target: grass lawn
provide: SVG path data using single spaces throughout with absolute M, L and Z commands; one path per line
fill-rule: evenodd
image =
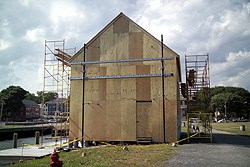
M 163 144 L 155 144 L 151 145 L 128 145 L 128 151 L 123 150 L 121 146 L 112 146 L 90 149 L 82 149 L 74 151 L 68 152 L 60 152 L 60 159 L 63 160 L 63 166 L 75 166 L 73 167 L 81 166 L 94 166 L 98 167 L 107 166 L 160 166 L 164 164 L 172 155 L 176 153 L 176 147 L 171 147 L 171 145 Z M 49 156 L 40 159 L 36 159 L 19 163 L 12 166 L 19 167 L 24 167 L 31 166 L 42 167 L 49 166 L 50 161 Z M 83 153 L 87 154 L 82 157 Z
M 213 128 L 219 130 L 228 132 L 237 134 L 241 135 L 248 136 L 250 137 L 250 122 L 231 122 L 229 123 L 214 123 L 212 124 Z M 241 125 L 245 125 L 245 131 L 240 131 L 240 127 Z
M 8 129 L 21 128 L 27 127 L 27 126 L 13 125 L 3 125 L 5 126 L 0 126 L 0 129 Z
M 250 122 L 231 122 L 229 123 L 212 123 L 213 130 L 214 129 L 215 129 L 228 132 L 238 134 L 238 135 L 249 136 L 250 138 Z M 245 125 L 245 131 L 240 131 L 240 127 L 241 125 Z M 185 127 L 182 126 L 181 129 L 182 127 L 182 132 L 187 132 L 187 126 Z

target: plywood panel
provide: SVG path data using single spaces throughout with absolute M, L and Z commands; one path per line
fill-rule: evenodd
M 84 57 L 84 53 L 82 52 L 80 52 L 76 57 L 72 57 L 74 58 L 70 61 L 75 62 L 79 62 L 84 60 L 83 57 Z
M 71 77 L 82 77 L 82 66 L 80 65 L 72 65 L 71 68 Z M 83 61 L 83 53 L 79 54 L 73 61 L 74 62 L 79 62 Z
M 99 100 L 99 81 L 97 80 L 89 80 L 85 81 L 85 100 L 90 101 L 95 100 Z
M 106 81 L 108 80 L 104 79 L 101 79 L 103 80 L 99 80 L 99 100 L 104 101 L 106 100 L 106 89 L 107 91 L 106 86 Z M 107 71 L 106 67 L 100 67 L 99 72 L 100 76 L 105 76 L 107 72 L 105 71 Z
M 159 100 L 153 100 L 152 103 L 152 110 L 150 118 L 151 126 L 152 136 L 152 140 L 155 142 L 163 142 L 163 121 L 162 114 L 163 116 L 162 111 L 162 99 L 157 99 Z
M 95 101 L 91 107 L 92 107 L 92 111 L 93 115 L 92 119 L 93 123 L 92 125 L 93 127 L 92 134 L 93 132 L 93 140 L 98 141 L 106 141 L 106 102 L 104 101 Z
M 161 46 L 161 45 L 160 41 L 157 41 L 153 38 L 149 36 L 145 33 L 144 32 L 143 41 L 143 53 L 144 53 L 143 57 L 146 58 L 158 58 L 162 57 Z M 176 55 L 166 47 L 164 47 L 163 54 L 164 57 L 175 57 Z M 144 62 L 144 64 L 149 64 L 151 65 L 160 63 L 160 61 L 151 61 L 149 62 Z M 163 62 L 167 62 L 170 60 L 167 60 Z M 176 64 L 170 63 L 176 66 Z
M 151 78 L 137 78 L 136 81 L 136 100 L 143 101 L 143 100 L 146 101 L 151 100 Z M 136 74 L 150 74 L 150 66 L 144 65 L 137 65 L 136 68 Z
M 167 142 L 172 142 L 177 141 L 177 101 L 175 100 L 167 100 L 165 101 L 166 107 L 166 124 L 167 122 L 166 129 L 166 138 Z
M 84 140 L 88 141 L 91 140 L 89 141 L 93 140 L 93 120 L 94 116 L 93 115 L 92 109 L 93 105 L 91 100 L 90 102 L 85 102 L 84 107 Z
M 94 100 L 99 100 L 99 81 L 97 80 L 85 80 L 85 100 L 89 101 Z M 87 68 L 86 73 L 87 78 L 89 76 L 98 76 L 99 74 L 99 68 Z
M 138 25 L 134 24 L 136 23 L 130 22 L 129 23 L 129 32 L 142 32 L 140 28 L 139 29 Z
M 164 63 L 165 73 L 174 73 L 175 75 L 176 71 L 176 59 L 172 60 L 165 60 Z
M 136 141 L 136 101 L 132 100 L 127 100 L 125 101 L 121 101 L 121 137 L 122 141 Z
M 157 41 L 152 39 L 153 38 L 149 36 L 145 33 L 144 32 L 143 39 L 143 53 L 144 53 L 143 57 L 146 58 L 154 58 L 161 57 L 161 46 Z M 151 61 L 147 61 L 149 62 L 144 62 L 144 64 L 151 65 L 158 63 L 160 62 Z
M 164 57 L 174 57 L 177 58 L 175 57 L 179 55 L 176 54 L 168 48 L 166 47 L 164 47 L 164 55 L 163 53 Z
M 141 32 L 132 32 L 134 33 L 129 33 L 129 58 L 132 59 L 136 59 L 143 58 L 143 33 Z M 136 63 L 129 63 L 132 64 L 142 64 L 142 62 L 138 62 Z
M 128 49 L 129 49 L 128 43 L 129 38 L 129 34 L 127 33 L 117 34 L 113 34 L 111 33 L 107 35 L 106 38 L 111 39 L 113 40 L 111 42 L 110 40 L 102 46 L 103 49 L 101 50 L 104 50 L 103 55 L 101 59 L 104 60 L 114 60 L 129 59 Z M 123 63 L 114 63 L 110 64 L 101 64 L 101 66 L 120 66 L 125 64 Z M 109 42 L 111 44 L 112 46 L 109 46 Z
M 121 18 L 117 18 L 119 19 L 115 21 L 113 25 L 113 32 L 115 33 L 119 33 L 117 34 L 121 33 L 125 33 L 129 32 L 129 23 L 128 19 L 127 19 L 123 17 L 119 17 Z
M 176 82 L 176 63 L 175 65 L 176 60 L 175 59 L 173 60 L 169 60 L 164 62 L 165 69 L 165 73 L 171 73 L 175 76 L 169 77 L 165 77 L 165 85 L 164 87 L 166 92 L 165 93 L 165 97 L 168 99 L 174 99 L 178 98 L 176 96 L 176 91 L 177 87 Z
M 107 79 L 106 82 L 106 99 L 109 100 L 121 100 L 121 80 L 119 79 Z M 107 67 L 107 75 L 120 75 L 121 71 L 121 68 L 117 67 Z
M 129 79 L 121 79 L 121 100 L 135 100 L 136 98 L 136 80 L 135 78 L 131 78 Z M 136 67 L 134 66 L 122 66 L 121 69 L 121 75 L 131 75 L 136 73 Z
M 152 105 L 151 102 L 137 102 L 136 105 L 136 136 L 137 138 L 144 137 L 152 137 L 151 128 L 150 116 L 151 108 Z
M 116 47 L 115 49 L 116 43 L 114 42 L 116 42 L 114 37 L 113 30 L 113 26 L 110 26 L 107 30 L 100 35 L 100 59 L 101 61 L 106 60 L 114 60 L 114 59 L 116 56 Z M 109 65 L 110 66 L 109 64 L 103 64 L 100 66 L 105 66 Z
M 85 100 L 89 101 L 94 100 L 94 101 L 105 100 L 106 98 L 106 80 L 85 80 Z M 86 75 L 87 77 L 92 76 L 105 76 L 106 74 L 106 67 L 102 67 L 98 68 L 94 67 L 95 68 L 87 68 L 87 73 Z
M 158 100 L 156 99 L 161 99 L 162 97 L 162 81 L 161 77 L 152 77 L 151 80 L 151 99 Z M 150 73 L 155 74 L 161 74 L 161 66 L 153 65 L 155 66 L 151 66 L 150 71 Z
M 174 76 L 170 77 L 166 77 L 165 79 L 165 83 L 164 87 L 165 91 L 165 98 L 171 100 L 177 100 L 176 90 L 177 88 L 176 81 L 176 77 Z
M 82 83 L 81 81 L 75 81 L 71 83 L 71 95 L 70 112 L 70 140 L 72 140 L 75 138 L 79 138 L 81 135 L 81 126 L 82 120 L 81 122 L 82 100 L 82 91 L 81 87 Z
M 116 44 L 116 57 L 113 58 L 116 60 L 120 60 L 129 59 L 128 50 L 129 46 L 128 48 L 129 34 L 127 33 L 124 33 L 120 34 L 116 34 L 114 35 Z M 123 65 L 127 65 L 123 63 L 116 63 L 116 65 L 120 66 Z
M 100 39 L 99 37 L 97 38 L 87 47 L 86 52 L 87 52 L 86 57 L 86 61 L 99 61 L 100 59 Z
M 77 65 L 73 65 L 72 67 L 71 65 L 71 77 L 74 78 L 78 77 L 82 77 L 82 66 Z
M 106 110 L 106 137 L 107 141 L 121 141 L 121 107 L 120 101 L 111 100 L 107 100 Z

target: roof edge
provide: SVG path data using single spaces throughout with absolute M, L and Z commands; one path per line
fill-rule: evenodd
M 111 25 L 122 16 L 125 16 L 126 17 L 122 12 L 118 15 L 111 21 L 102 29 L 88 42 L 86 43 L 86 47 L 88 46 L 97 38 L 107 29 L 111 26 L 109 25 Z M 69 62 L 73 62 L 71 61 L 77 56 L 84 50 L 84 46 L 76 52 L 69 61 Z
M 93 37 L 90 41 L 86 43 L 86 47 L 88 46 L 97 38 L 107 29 L 117 20 L 121 17 L 123 16 L 125 18 L 129 21 L 130 21 L 140 28 L 141 30 L 147 34 L 152 38 L 159 43 L 161 43 L 161 41 L 159 40 L 143 28 L 135 22 L 132 20 L 122 12 L 118 15 L 111 21 Z M 80 54 L 81 54 L 84 49 L 84 46 L 76 52 L 72 57 L 73 58 L 70 58 L 69 62 L 72 62 L 74 58 L 78 56 Z M 168 49 L 173 53 L 175 54 L 178 59 L 179 59 L 179 55 L 174 51 L 166 45 L 163 42 L 163 46 Z M 178 63 L 180 63 L 179 60 Z M 178 66 L 180 66 L 179 64 Z

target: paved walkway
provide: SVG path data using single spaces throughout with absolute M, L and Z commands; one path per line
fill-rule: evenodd
M 14 162 L 18 162 L 20 160 L 24 160 L 36 158 L 43 157 L 51 154 L 58 145 L 55 145 L 55 143 L 52 139 L 50 142 L 46 142 L 46 143 L 43 148 L 39 148 L 41 147 L 38 145 L 30 145 L 22 147 L 14 148 L 10 149 L 0 150 L 0 166 L 10 166 L 8 165 Z M 63 139 L 63 144 L 65 141 L 65 139 Z
M 14 162 L 18 162 L 20 160 L 26 160 L 36 158 L 43 157 L 47 155 L 49 155 L 53 152 L 56 147 L 55 146 L 51 147 L 46 147 L 42 149 L 39 149 L 38 146 L 27 146 L 23 147 L 19 147 L 15 149 L 13 148 L 14 149 L 1 150 L 0 153 L 0 166 L 3 166 L 8 165 Z
M 176 156 L 172 157 L 164 166 L 170 167 L 189 166 L 196 167 L 201 166 L 226 167 L 230 166 L 245 167 L 250 167 L 250 138 L 248 137 L 240 136 L 221 131 L 213 130 L 213 139 L 214 143 L 196 143 L 180 145 L 178 146 L 179 152 Z

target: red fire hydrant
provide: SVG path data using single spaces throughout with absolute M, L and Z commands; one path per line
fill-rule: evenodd
M 50 156 L 50 167 L 62 167 L 63 163 L 63 162 L 59 160 L 59 155 L 55 150 Z

